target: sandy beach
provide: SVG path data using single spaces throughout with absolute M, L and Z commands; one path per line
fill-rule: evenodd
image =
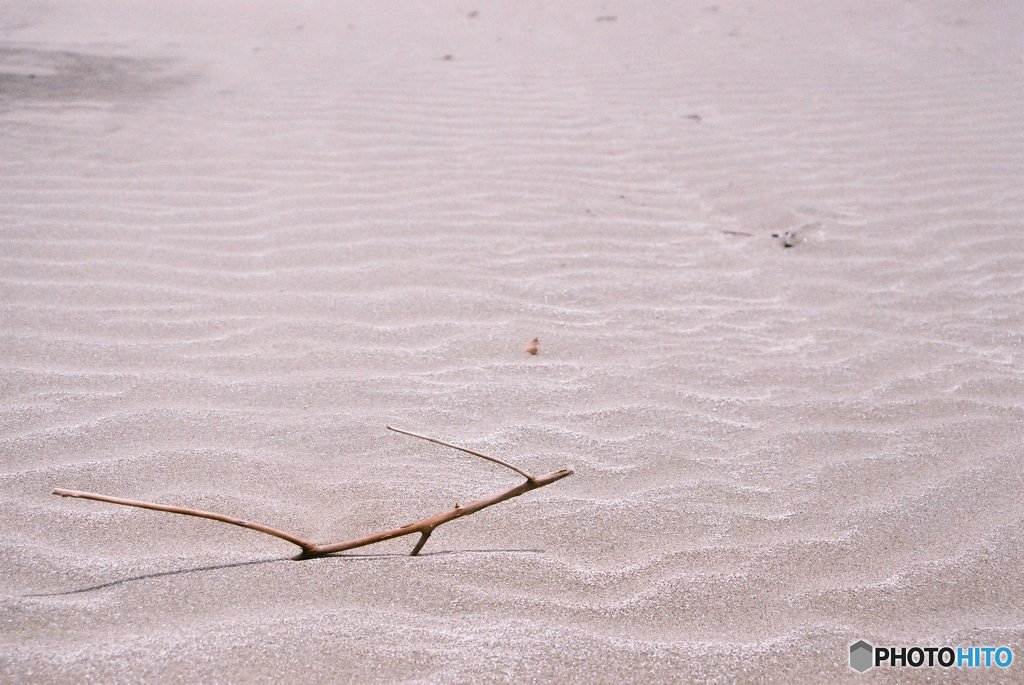
M 1018 2 L 811 1 L 618 3 L 12 2 L 0 9 L 0 675 L 2 683 L 223 683 L 1024 682 L 1024 5 Z M 417 558 L 407 537 L 321 559 L 290 561 L 297 548 L 272 537 L 215 522 L 52 495 L 59 487 L 220 512 L 328 544 L 404 524 L 516 485 L 517 474 L 467 455 L 385 430 L 387 423 L 467 446 L 538 473 L 571 467 L 573 476 L 438 528 Z M 850 645 L 862 639 L 875 645 L 1005 645 L 1017 660 L 1004 668 L 850 668 Z

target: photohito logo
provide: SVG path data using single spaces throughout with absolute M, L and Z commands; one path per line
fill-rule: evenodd
M 927 646 L 875 647 L 862 639 L 850 645 L 849 665 L 853 669 L 862 673 L 874 667 L 899 667 L 988 668 L 995 666 L 1004 669 L 1010 667 L 1013 662 L 1013 652 L 1009 647 L 1003 646 Z

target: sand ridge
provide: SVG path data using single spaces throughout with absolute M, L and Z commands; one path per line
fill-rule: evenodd
M 1003 644 L 1022 650 L 1024 376 L 1021 372 L 1024 170 L 1022 13 L 1015 3 L 787 2 L 764 5 L 669 3 L 639 7 L 541 3 L 339 6 L 323 3 L 61 3 L 14 2 L 0 26 L 0 322 L 0 680 L 15 682 L 613 682 L 857 680 L 845 661 L 851 642 Z M 214 523 L 51 496 L 56 486 L 195 507 L 267 523 L 325 543 L 403 524 L 515 484 L 505 469 L 385 431 L 388 422 L 466 445 L 538 472 L 573 467 L 574 477 L 441 528 L 416 560 L 406 539 L 337 558 L 292 563 L 287 543 Z M 959 674 L 928 669 L 872 674 L 887 680 L 951 680 Z M 784 248 L 770 233 L 812 225 L 794 248 Z M 1014 671 L 976 674 L 991 682 L 1016 678 Z

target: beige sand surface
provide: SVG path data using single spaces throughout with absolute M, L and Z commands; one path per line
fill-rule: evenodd
M 964 675 L 936 669 L 856 675 L 847 665 L 847 647 L 860 637 L 879 644 L 1009 644 L 1021 663 L 973 679 L 1022 681 L 1024 670 L 1024 6 L 1019 2 L 847 2 L 483 3 L 3 2 L 0 23 L 0 682 L 662 682 L 687 680 L 809 682 L 951 681 Z M 516 483 L 504 469 L 383 430 L 388 422 L 463 443 L 540 472 L 572 465 L 574 477 L 440 529 L 414 560 L 409 538 L 338 558 L 291 563 L 292 547 L 270 537 L 206 521 L 50 496 L 56 486 L 211 509 L 268 523 L 326 542 L 404 523 Z M 815 224 L 791 250 L 769 234 Z M 522 350 L 539 335 L 539 355 Z

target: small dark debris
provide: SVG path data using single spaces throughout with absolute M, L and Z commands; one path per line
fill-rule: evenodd
M 795 231 L 786 231 L 782 232 L 777 232 L 771 233 L 772 237 L 780 239 L 784 248 L 789 248 L 796 245 L 797 235 Z
M 451 61 L 454 59 L 453 55 L 449 54 L 445 54 L 442 59 L 444 60 L 442 61 Z
M 701 122 L 703 118 L 700 114 L 687 114 L 689 115 L 685 115 L 685 118 L 696 122 L 699 123 Z
M 617 21 L 617 15 L 603 15 L 597 17 L 596 20 L 598 22 L 613 22 Z
M 472 19 L 478 18 L 479 16 L 479 11 L 477 10 L 472 10 L 467 14 L 467 18 Z
M 821 222 L 810 222 L 802 225 L 795 229 L 783 231 L 775 232 L 771 234 L 773 238 L 779 239 L 782 243 L 783 247 L 788 248 L 793 247 L 804 242 L 812 232 L 817 231 L 821 226 Z

